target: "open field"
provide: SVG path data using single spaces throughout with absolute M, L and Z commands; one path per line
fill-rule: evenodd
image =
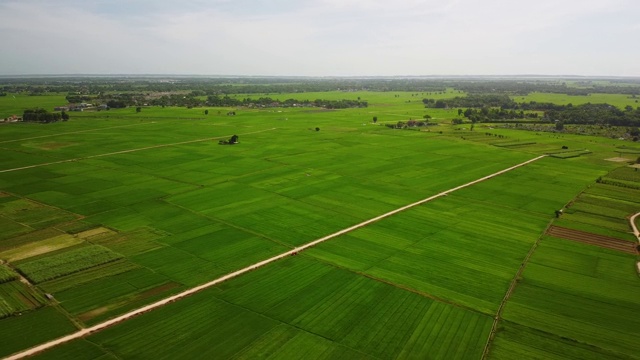
M 627 313 L 637 311 L 638 279 L 633 268 L 634 256 L 542 235 L 559 208 L 567 210 L 553 225 L 631 241 L 625 216 L 638 210 L 637 189 L 608 184 L 604 180 L 636 184 L 637 175 L 606 159 L 616 156 L 620 140 L 582 136 L 540 134 L 478 125 L 473 132 L 443 121 L 420 131 L 387 129 L 383 123 L 418 118 L 433 109 L 424 109 L 419 95 L 365 92 L 305 94 L 305 96 L 340 99 L 358 97 L 371 103 L 369 108 L 328 111 L 306 108 L 237 110 L 237 116 L 226 116 L 226 109 L 212 109 L 206 117 L 201 109 L 161 108 L 126 109 L 83 113 L 66 123 L 2 125 L 0 147 L 6 155 L 0 167 L 0 257 L 9 263 L 0 267 L 8 284 L 14 285 L 13 267 L 37 285 L 28 288 L 38 300 L 20 317 L 10 316 L 0 321 L 8 340 L 33 324 L 51 323 L 51 329 L 0 347 L 3 356 L 114 317 L 380 215 L 543 154 L 558 152 L 564 147 L 590 150 L 569 158 L 548 157 L 329 240 L 323 244 L 105 330 L 40 354 L 44 358 L 63 358 L 87 353 L 91 358 L 182 357 L 254 358 L 260 356 L 330 358 L 483 358 L 497 312 L 504 307 L 494 341 L 489 342 L 488 356 L 499 358 L 536 349 L 538 355 L 635 357 L 637 346 L 625 343 L 639 334 L 640 328 Z M 216 143 L 237 133 L 240 137 L 238 145 L 222 147 Z M 298 98 L 302 94 L 278 94 L 271 97 Z M 56 307 L 44 300 L 43 294 L 52 294 Z M 454 110 L 439 110 L 442 117 L 454 116 Z M 520 280 L 515 277 L 531 253 Z M 597 327 L 605 330 L 600 340 L 595 336 Z M 512 297 L 504 296 L 515 283 Z M 438 96 L 459 96 L 453 92 Z

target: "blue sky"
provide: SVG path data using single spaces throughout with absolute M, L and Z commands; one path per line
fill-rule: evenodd
M 125 0 L 0 0 L 0 74 L 160 74 L 338 76 L 445 75 L 507 75 L 530 74 L 563 75 L 640 76 L 640 1 L 634 0 L 449 0 L 297 0 L 185 0 L 179 1 Z

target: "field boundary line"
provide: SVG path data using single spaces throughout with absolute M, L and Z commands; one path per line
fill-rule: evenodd
M 637 213 L 631 216 L 629 220 L 633 231 L 634 236 L 636 237 L 638 241 L 638 245 L 640 245 L 640 232 L 635 223 L 636 218 L 639 216 L 640 216 L 640 212 Z
M 494 340 L 498 324 L 500 322 L 502 313 L 507 301 L 511 296 L 522 275 L 527 264 L 533 254 L 539 245 L 540 242 L 554 222 L 554 217 L 549 222 L 540 236 L 536 240 L 526 255 L 512 280 L 508 289 L 503 299 L 500 304 L 497 312 L 496 312 L 489 336 L 485 345 L 481 359 L 486 359 L 488 355 L 490 346 Z
M 124 150 L 119 151 L 76 158 L 56 161 L 32 165 L 16 168 L 0 170 L 0 173 L 10 172 L 57 164 L 71 162 L 79 161 L 96 158 L 134 152 L 172 146 L 194 143 L 214 140 L 219 139 L 228 138 L 232 135 L 223 135 L 220 136 L 198 139 L 179 142 L 155 145 L 139 148 Z M 278 128 L 270 128 L 246 133 L 242 133 L 239 135 L 246 135 L 269 131 L 275 130 Z
M 71 134 L 84 133 L 89 132 L 93 132 L 110 129 L 135 126 L 150 124 L 154 124 L 158 123 L 154 121 L 152 122 L 141 123 L 122 125 L 114 126 L 102 128 L 83 130 L 74 131 L 63 133 L 59 133 L 39 136 L 24 138 L 10 140 L 0 141 L 0 144 L 15 142 L 43 138 L 59 136 Z
M 164 299 L 87 328 L 81 329 L 76 332 L 16 353 L 5 358 L 5 360 L 14 360 L 33 355 L 56 346 L 100 331 L 126 320 L 176 301 L 254 270 L 281 259 L 298 253 L 321 243 L 378 221 L 417 206 L 447 195 L 456 191 L 476 184 L 529 164 L 547 156 L 542 155 L 537 157 L 464 184 L 450 189 L 416 202 L 409 204 L 349 227 L 310 242 L 283 253 L 259 262 L 187 290 Z

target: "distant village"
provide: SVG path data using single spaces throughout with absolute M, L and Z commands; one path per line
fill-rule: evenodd
M 57 112 L 82 112 L 86 110 L 95 111 L 108 110 L 109 106 L 105 104 L 98 105 L 87 103 L 81 102 L 83 103 L 71 103 L 67 105 L 55 107 L 53 110 Z M 23 116 L 14 114 L 6 118 L 0 119 L 0 123 L 12 123 L 19 122 L 23 121 Z

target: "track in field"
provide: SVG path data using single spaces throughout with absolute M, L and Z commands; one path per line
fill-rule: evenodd
M 508 172 L 536 161 L 545 157 L 547 155 L 542 155 L 459 186 L 450 189 L 424 199 L 399 208 L 326 236 L 315 240 L 281 254 L 246 267 L 180 293 L 134 310 L 88 328 L 81 329 L 76 332 L 22 351 L 9 356 L 5 360 L 14 360 L 24 358 L 54 347 L 105 329 L 139 315 L 148 312 L 206 289 L 289 256 L 293 255 L 326 241 L 412 208 L 445 196 L 456 191 L 476 184 Z
M 555 237 L 584 243 L 612 250 L 619 251 L 635 255 L 637 252 L 635 243 L 619 239 L 577 230 L 556 226 L 551 226 L 546 234 Z

